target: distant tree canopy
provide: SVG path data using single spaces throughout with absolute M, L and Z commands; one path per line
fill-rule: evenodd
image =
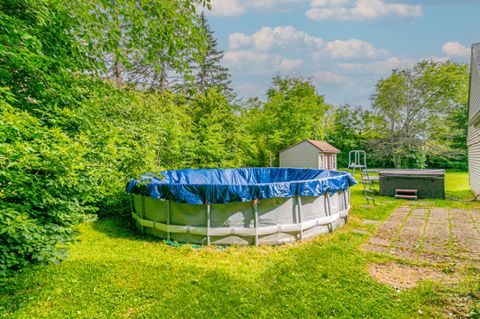
M 330 127 L 327 133 L 326 140 L 342 152 L 337 155 L 338 167 L 348 167 L 348 161 L 349 151 L 354 150 L 367 150 L 367 142 L 374 136 L 376 131 L 374 118 L 375 116 L 372 111 L 366 110 L 359 107 L 353 107 L 350 105 L 334 106 Z
M 116 0 L 114 1 L 74 1 L 68 2 L 60 1 L 72 15 L 73 21 L 72 35 L 77 39 L 84 54 L 97 69 L 120 83 L 134 84 L 145 88 L 161 90 L 165 89 L 169 83 L 167 77 L 170 70 L 181 74 L 190 72 L 190 61 L 201 61 L 205 55 L 207 35 L 197 13 L 197 4 L 209 5 L 209 0 Z
M 130 206 L 124 188 L 127 180 L 141 173 L 191 167 L 276 166 L 280 150 L 305 139 L 325 139 L 340 149 L 339 165 L 346 165 L 348 152 L 353 149 L 369 150 L 370 166 L 466 168 L 466 115 L 468 76 L 467 66 L 451 63 L 421 62 L 411 68 L 393 71 L 391 75 L 377 83 L 371 110 L 348 106 L 330 106 L 311 82 L 302 78 L 275 76 L 263 102 L 259 97 L 244 101 L 234 98 L 228 70 L 221 65 L 222 54 L 204 16 L 197 14 L 198 5 L 210 6 L 208 1 L 170 0 L 63 1 L 59 0 L 5 0 L 0 2 L 0 277 L 33 262 L 58 262 L 65 257 L 67 244 L 73 240 L 77 223 L 103 215 L 126 213 Z M 193 81 L 181 83 L 184 87 L 175 94 L 168 76 L 172 72 L 183 78 L 187 74 Z
M 458 115 L 466 114 L 468 90 L 468 68 L 464 65 L 455 64 L 450 62 L 442 63 L 430 61 L 425 61 L 403 70 L 394 70 L 389 77 L 381 80 L 377 83 L 376 92 L 372 97 L 372 104 L 377 120 L 375 127 L 381 135 L 368 141 L 373 155 L 378 159 L 388 159 L 396 167 L 426 167 L 429 162 L 465 161 L 465 133 L 462 129 L 467 119 Z
M 256 146 L 258 150 L 258 154 L 252 163 L 261 166 L 278 166 L 278 155 L 281 150 L 306 138 L 321 139 L 325 137 L 330 125 L 328 118 L 331 107 L 325 103 L 324 97 L 316 92 L 315 88 L 309 81 L 299 78 L 293 78 L 274 76 L 272 85 L 267 92 L 267 102 L 259 103 L 249 108 L 245 115 L 250 131 L 254 137 Z

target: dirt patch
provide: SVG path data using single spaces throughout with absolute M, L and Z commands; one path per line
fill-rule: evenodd
M 433 267 L 420 267 L 393 263 L 379 264 L 373 263 L 368 265 L 368 271 L 370 275 L 382 283 L 403 289 L 407 289 L 415 287 L 417 283 L 424 280 L 428 280 L 446 283 L 454 283 L 458 281 L 458 277 L 454 275 L 448 275 Z
M 450 318 L 470 318 L 470 317 L 469 313 L 472 308 L 473 304 L 472 302 L 469 298 L 456 296 L 451 298 L 450 299 L 447 303 L 448 304 L 445 309 L 445 311 L 446 315 Z M 471 317 L 474 318 L 476 317 Z
M 379 253 L 388 253 L 388 248 L 386 247 L 373 244 L 371 244 L 367 242 L 367 243 L 363 245 L 363 249 L 367 251 Z

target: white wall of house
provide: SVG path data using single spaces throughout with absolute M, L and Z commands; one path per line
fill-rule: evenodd
M 307 141 L 303 142 L 286 150 L 280 153 L 280 167 L 303 168 L 313 168 L 317 169 L 321 167 L 319 167 L 319 151 L 317 148 Z
M 471 74 L 469 104 L 469 112 L 468 135 L 467 141 L 468 149 L 470 186 L 475 194 L 480 194 L 480 43 L 472 46 Z

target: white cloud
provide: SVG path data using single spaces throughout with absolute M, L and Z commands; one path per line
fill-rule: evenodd
M 218 16 L 237 16 L 242 14 L 245 13 L 246 9 L 244 5 L 241 1 L 237 0 L 212 0 L 212 10 L 209 12 L 213 15 Z
M 447 55 L 451 57 L 469 57 L 471 52 L 469 48 L 465 46 L 458 42 L 446 42 L 442 47 L 442 51 Z
M 258 31 L 250 35 L 242 33 L 234 33 L 229 36 L 229 45 L 230 49 L 237 49 L 251 45 L 256 49 L 262 51 L 269 51 L 275 48 L 285 48 L 301 44 L 320 48 L 323 42 L 321 38 L 312 36 L 302 31 L 297 30 L 292 26 L 278 26 L 273 28 L 269 27 L 263 27 Z
M 306 13 L 306 15 L 309 19 L 316 20 L 336 20 L 345 21 L 349 20 L 354 21 L 375 20 L 387 17 L 408 18 L 417 17 L 422 15 L 422 7 L 418 5 L 399 4 L 393 3 L 392 4 L 383 2 L 383 0 L 314 0 L 310 3 L 311 7 Z
M 238 49 L 242 47 L 246 47 L 252 43 L 252 38 L 249 36 L 243 33 L 234 33 L 229 35 L 229 48 L 234 50 Z
M 339 6 L 348 4 L 352 1 L 350 0 L 313 0 L 310 2 L 310 6 L 312 7 L 316 7 L 335 6 Z
M 344 79 L 340 76 L 332 72 L 319 70 L 320 71 L 316 71 L 313 75 L 314 82 L 320 85 L 326 85 L 337 84 L 343 80 Z
M 233 70 L 251 70 L 256 71 L 264 69 L 276 69 L 280 64 L 282 60 L 281 56 L 277 55 L 268 54 L 268 53 L 249 50 L 238 50 L 234 51 L 225 51 L 223 59 L 225 66 Z
M 278 67 L 278 70 L 285 73 L 288 73 L 295 70 L 300 68 L 303 64 L 303 61 L 299 59 L 288 59 L 284 58 L 280 63 Z
M 280 55 L 250 50 L 234 50 L 225 52 L 223 60 L 225 66 L 232 70 L 241 71 L 247 73 L 258 73 L 267 72 L 272 73 L 278 71 L 285 73 L 288 73 L 297 69 L 303 65 L 303 61 L 299 59 L 290 59 L 284 58 Z
M 276 49 L 287 49 L 291 48 L 298 49 L 309 48 L 317 51 L 311 54 L 312 60 L 320 60 L 322 56 L 329 56 L 334 59 L 371 58 L 382 57 L 388 55 L 388 50 L 376 48 L 370 43 L 357 39 L 337 40 L 325 43 L 322 38 L 310 35 L 303 31 L 298 30 L 289 24 L 288 26 L 263 27 L 258 31 L 249 35 L 242 33 L 232 33 L 229 37 L 229 48 L 232 50 L 249 49 L 267 52 Z
M 391 57 L 385 60 L 366 63 L 343 63 L 339 64 L 339 65 L 343 71 L 348 73 L 371 74 L 385 74 L 389 72 L 394 69 L 398 69 L 405 68 L 412 66 L 416 61 L 416 60 L 408 58 Z
M 437 62 L 445 62 L 449 59 L 446 57 L 435 57 L 431 57 L 423 58 L 407 58 L 391 57 L 385 60 L 378 61 L 367 63 L 340 63 L 339 65 L 342 70 L 347 73 L 364 74 L 373 74 L 382 75 L 387 74 L 394 69 L 402 69 L 410 67 L 414 65 L 415 63 L 426 60 L 431 60 Z
M 290 8 L 295 4 L 303 2 L 303 0 L 212 0 L 212 10 L 208 13 L 215 16 L 237 16 L 241 15 L 250 10 L 267 10 L 276 12 L 277 11 L 284 11 Z
M 338 40 L 332 41 L 327 43 L 325 47 L 322 51 L 314 53 L 312 56 L 314 60 L 319 60 L 322 55 L 327 55 L 334 59 L 338 59 L 342 58 L 346 59 L 361 58 L 375 58 L 385 56 L 388 54 L 388 50 L 384 49 L 379 49 L 375 48 L 372 44 L 361 40 L 355 39 L 350 39 L 348 40 Z
M 250 1 L 246 1 L 246 5 L 248 8 L 257 9 L 270 9 L 277 10 L 281 11 L 295 4 L 301 3 L 304 1 L 302 0 L 248 0 Z

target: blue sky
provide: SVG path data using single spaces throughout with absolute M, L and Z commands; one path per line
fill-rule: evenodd
M 220 47 L 225 53 L 223 62 L 231 71 L 234 88 L 241 98 L 257 96 L 263 99 L 272 77 L 276 74 L 307 77 L 311 79 L 320 94 L 324 94 L 328 103 L 370 107 L 369 97 L 373 92 L 377 80 L 388 75 L 393 68 L 405 68 L 422 59 L 451 60 L 467 63 L 469 59 L 470 45 L 475 42 L 480 42 L 480 0 L 317 0 L 212 0 L 213 8 L 207 15 Z

